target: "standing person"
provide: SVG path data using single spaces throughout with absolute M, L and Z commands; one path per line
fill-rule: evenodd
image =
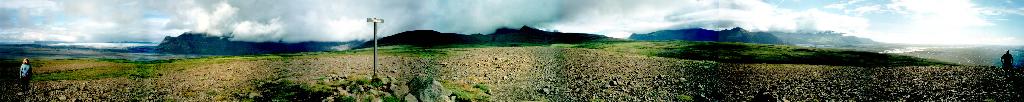
M 27 58 L 25 58 L 24 60 L 23 58 L 22 64 L 20 68 L 20 77 L 19 79 L 22 86 L 23 91 L 22 94 L 29 94 L 27 93 L 31 90 L 30 87 L 30 82 L 29 84 L 32 75 L 31 74 L 31 67 Z
M 1001 56 L 1002 61 L 1002 65 L 1003 69 L 1008 70 L 1013 68 L 1013 58 L 1011 54 L 1010 55 L 1009 50 L 1007 50 L 1005 54 Z

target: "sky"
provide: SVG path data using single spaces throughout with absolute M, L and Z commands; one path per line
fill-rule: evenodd
M 720 30 L 738 27 L 754 31 L 806 32 L 823 31 L 834 31 L 883 42 L 917 44 L 951 44 L 1024 45 L 1024 18 L 1024 1 L 1006 0 L 774 0 L 239 0 L 235 1 L 229 0 L 0 0 L 0 42 L 53 41 L 76 42 L 120 42 L 129 41 L 158 42 L 166 36 L 176 36 L 186 32 L 202 32 L 220 36 L 233 36 L 232 40 L 258 42 L 346 41 L 371 39 L 372 24 L 366 22 L 366 18 L 375 17 L 385 20 L 380 26 L 382 36 L 412 30 L 436 30 L 442 32 L 470 34 L 486 34 L 503 27 L 515 28 L 529 26 L 551 31 L 600 34 L 606 36 L 622 38 L 635 33 L 648 33 L 654 31 L 693 28 Z

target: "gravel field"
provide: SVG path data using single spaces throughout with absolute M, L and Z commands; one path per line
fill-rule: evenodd
M 725 95 L 725 100 L 741 101 L 753 99 L 754 96 L 761 94 L 768 94 L 782 99 L 803 101 L 808 100 L 831 101 L 903 101 L 920 100 L 943 101 L 1015 100 L 1021 98 L 1019 86 L 1021 86 L 1020 74 L 1013 76 L 995 68 L 966 66 L 926 66 L 869 68 L 813 65 L 769 64 L 725 64 L 720 67 L 722 71 L 717 71 L 723 86 L 719 92 Z

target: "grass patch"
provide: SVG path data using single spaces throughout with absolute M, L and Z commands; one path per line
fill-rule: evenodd
M 331 95 L 333 88 L 323 85 L 310 84 L 306 84 L 296 83 L 291 81 L 285 80 L 278 80 L 274 81 L 258 81 L 256 85 L 260 92 L 262 96 L 254 99 L 256 101 L 298 101 L 302 102 L 311 101 L 320 101 L 325 98 Z M 338 97 L 342 100 L 346 100 L 346 97 Z M 355 98 L 347 96 L 354 102 Z
M 147 78 L 159 76 L 159 72 L 169 70 L 173 71 L 191 68 L 191 65 L 203 65 L 217 63 L 221 63 L 233 61 L 246 60 L 277 59 L 290 57 L 295 55 L 281 54 L 265 54 L 263 55 L 224 56 L 213 56 L 200 58 L 184 59 L 155 60 L 153 61 L 134 61 L 122 59 L 97 59 L 93 60 L 87 59 L 75 59 L 79 61 L 74 63 L 89 63 L 112 62 L 116 64 L 112 66 L 108 66 L 85 68 L 74 70 L 68 70 L 53 72 L 42 73 L 33 76 L 33 80 L 38 81 L 67 80 L 86 80 L 106 78 L 124 77 L 133 78 Z M 44 60 L 39 63 L 46 63 Z
M 118 65 L 91 68 L 87 68 L 75 70 L 71 70 L 54 72 L 38 74 L 33 76 L 31 80 L 38 81 L 67 80 L 85 80 L 107 78 L 121 77 L 136 78 L 147 78 L 157 76 L 157 65 L 153 64 L 142 64 L 145 63 L 158 63 L 156 62 L 136 62 L 113 60 L 102 60 L 105 61 L 114 61 Z
M 470 44 L 457 44 L 440 46 L 432 47 L 430 48 L 474 48 L 493 47 L 517 47 L 536 46 L 540 46 L 551 45 L 553 44 L 533 43 L 521 43 L 510 42 L 506 43 L 490 43 Z
M 490 94 L 489 96 L 488 92 L 489 90 L 487 85 L 481 84 L 476 84 L 472 85 L 472 87 L 469 85 L 458 84 L 450 83 L 443 83 L 443 85 L 446 89 L 451 91 L 453 95 L 457 97 L 453 100 L 460 102 L 474 102 L 489 101 Z
M 684 95 L 677 95 L 675 98 L 680 101 L 685 102 L 692 102 L 694 101 L 692 96 Z
M 490 94 L 490 89 L 488 85 L 484 84 L 474 84 L 474 86 L 473 87 L 477 89 L 482 91 L 483 93 Z
M 355 82 L 356 85 L 366 85 L 371 83 L 372 78 L 368 77 L 370 76 L 364 75 L 355 75 L 357 76 L 350 77 L 349 76 L 347 80 Z
M 378 54 L 383 55 L 391 55 L 412 57 L 429 58 L 434 58 L 446 56 L 450 51 L 442 47 L 422 47 L 407 45 L 395 45 L 391 46 L 382 46 L 378 47 Z M 315 56 L 319 55 L 323 56 L 324 55 L 333 55 L 356 54 L 367 54 L 372 55 L 374 49 L 370 48 L 364 48 L 360 49 L 356 49 L 343 51 L 325 52 L 317 52 L 299 53 L 304 55 L 303 57 Z
M 153 64 L 166 63 L 170 63 L 178 60 L 176 59 L 166 60 L 162 60 L 144 61 L 134 61 L 123 59 L 98 59 L 98 61 L 112 62 L 117 63 L 121 63 L 138 64 Z
M 396 97 L 392 95 L 393 96 L 387 96 L 383 98 L 383 102 L 405 102 L 405 100 L 401 98 Z
M 609 102 L 605 100 L 604 99 L 596 98 L 591 98 L 587 101 L 592 102 Z
M 355 97 L 351 96 L 341 96 L 343 97 L 339 97 L 335 99 L 336 101 L 341 102 L 357 102 L 357 99 Z

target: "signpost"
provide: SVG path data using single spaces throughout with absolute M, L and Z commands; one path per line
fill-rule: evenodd
M 373 44 L 374 42 L 373 49 L 373 77 L 377 77 L 377 52 L 378 54 L 377 45 L 377 26 L 378 24 L 383 22 L 382 19 L 376 18 L 367 18 L 367 22 L 369 22 L 373 23 L 374 28 L 373 29 Z

